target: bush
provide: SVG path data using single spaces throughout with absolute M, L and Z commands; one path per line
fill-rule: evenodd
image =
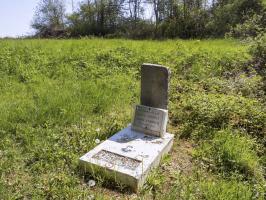
M 244 23 L 240 24 L 238 24 L 234 27 L 231 27 L 231 29 L 229 33 L 227 33 L 227 36 L 243 39 L 251 37 L 254 38 L 259 35 L 265 31 L 265 27 L 263 23 L 263 17 L 264 16 L 255 14 L 251 17 L 247 17 L 247 19 Z
M 266 33 L 265 33 L 260 37 L 258 37 L 255 41 L 255 42 L 251 48 L 250 53 L 252 54 L 255 65 L 256 70 L 265 77 L 266 75 Z
M 214 130 L 218 130 L 229 125 L 233 127 L 240 128 L 245 130 L 256 137 L 265 138 L 266 118 L 265 107 L 261 103 L 256 100 L 251 99 L 239 96 L 219 94 L 191 93 L 181 95 L 181 98 L 179 104 L 173 105 L 172 122 L 181 125 L 182 129 L 182 135 L 187 136 L 194 135 L 195 138 L 202 137 L 209 137 L 213 129 Z
M 244 73 L 243 73 L 228 79 L 224 79 L 216 77 L 212 77 L 201 81 L 202 86 L 206 92 L 212 93 L 231 94 L 237 94 L 246 97 L 256 98 L 260 98 L 264 96 L 262 76 L 256 74 L 250 75 L 250 76 Z

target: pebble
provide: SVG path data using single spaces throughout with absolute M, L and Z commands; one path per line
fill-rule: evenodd
M 89 187 L 94 187 L 96 184 L 97 183 L 93 180 L 89 180 L 87 183 Z

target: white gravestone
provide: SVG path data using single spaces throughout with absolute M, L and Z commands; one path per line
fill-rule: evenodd
M 144 134 L 140 132 L 135 131 L 129 126 L 108 139 L 80 158 L 80 165 L 83 171 L 91 173 L 93 175 L 101 175 L 130 187 L 132 190 L 137 192 L 143 185 L 149 173 L 153 168 L 158 166 L 161 159 L 165 154 L 169 152 L 173 144 L 174 135 L 167 133 L 162 138 Z
M 173 144 L 174 136 L 166 132 L 166 128 L 168 117 L 168 110 L 166 110 L 168 105 L 168 86 L 170 71 L 166 68 L 162 66 L 149 64 L 144 64 L 141 69 L 142 73 L 141 82 L 141 101 L 142 105 L 138 105 L 135 107 L 135 111 L 132 122 L 132 125 L 122 130 L 94 148 L 79 159 L 81 168 L 86 173 L 90 173 L 94 175 L 101 175 L 115 181 L 131 187 L 134 191 L 138 191 L 143 185 L 151 169 L 158 166 L 162 157 L 169 152 Z

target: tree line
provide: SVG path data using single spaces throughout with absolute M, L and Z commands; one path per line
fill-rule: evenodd
M 65 13 L 65 4 L 63 0 L 41 0 L 38 6 L 31 26 L 36 30 L 36 37 L 74 37 L 91 36 L 114 37 L 121 37 L 141 39 L 150 38 L 194 38 L 221 37 L 228 35 L 235 37 L 245 37 L 249 36 L 254 37 L 265 31 L 266 25 L 266 12 L 264 0 L 87 0 L 80 3 L 78 10 L 68 15 Z

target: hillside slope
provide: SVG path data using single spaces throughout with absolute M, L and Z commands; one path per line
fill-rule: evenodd
M 262 79 L 251 66 L 246 64 L 251 57 L 248 53 L 248 47 L 236 41 L 224 40 L 186 41 L 178 40 L 156 41 L 107 40 L 99 39 L 83 39 L 79 40 L 0 40 L 0 189 L 0 199 L 119 199 L 242 199 L 265 199 L 265 169 L 266 165 L 265 148 L 265 127 L 266 123 L 265 100 Z M 122 186 L 113 184 L 98 177 L 92 177 L 80 173 L 78 167 L 78 158 L 97 145 L 95 139 L 104 140 L 130 123 L 133 103 L 139 103 L 140 65 L 145 62 L 160 64 L 170 67 L 172 72 L 170 100 L 170 119 L 168 131 L 176 135 L 175 144 L 171 155 L 165 158 L 160 168 L 154 171 L 149 178 L 147 183 L 139 195 L 135 195 Z M 96 179 L 96 186 L 91 188 L 87 185 L 88 179 Z

